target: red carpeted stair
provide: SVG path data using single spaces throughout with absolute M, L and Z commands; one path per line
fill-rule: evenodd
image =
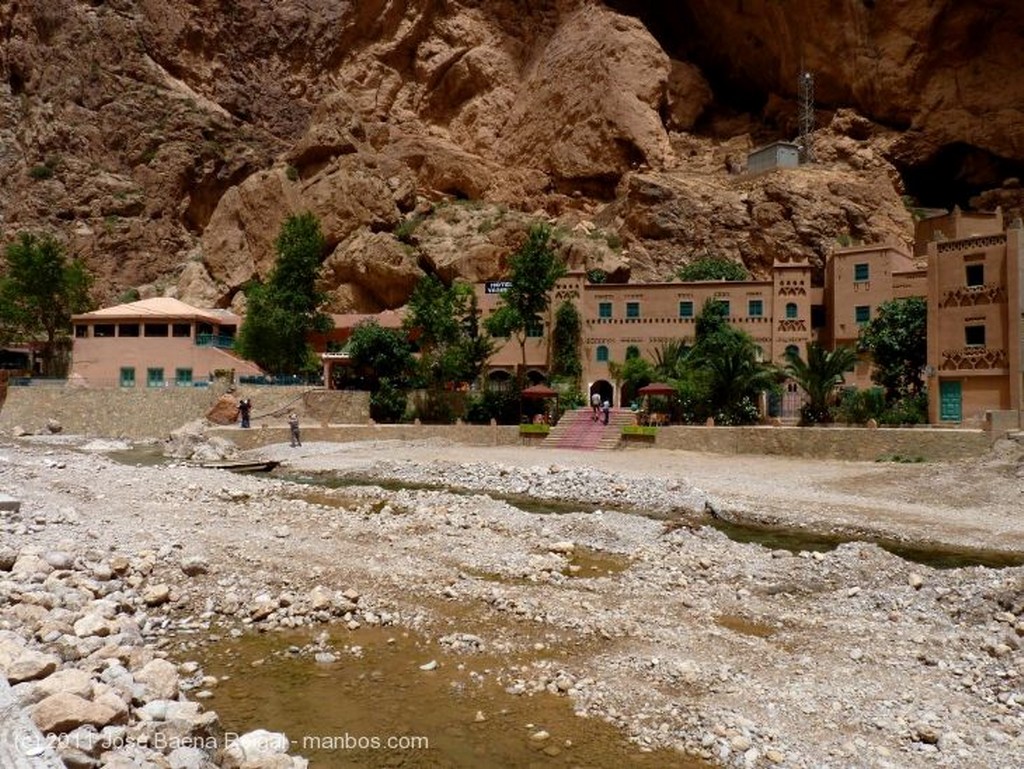
M 592 408 L 581 408 L 565 412 L 559 422 L 540 445 L 547 448 L 561 448 L 583 450 L 607 450 L 616 448 L 619 444 L 623 425 L 634 424 L 634 415 L 629 409 L 611 409 L 609 416 L 609 424 L 605 425 L 602 418 L 597 421 L 592 420 Z

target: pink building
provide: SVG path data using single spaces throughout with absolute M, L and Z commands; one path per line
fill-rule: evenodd
M 143 300 L 73 316 L 74 338 L 69 382 L 90 387 L 137 387 L 191 386 L 209 381 L 216 372 L 231 371 L 237 376 L 258 376 L 263 374 L 258 366 L 235 355 L 231 350 L 240 322 L 239 317 L 227 311 L 195 308 L 176 299 L 163 297 Z

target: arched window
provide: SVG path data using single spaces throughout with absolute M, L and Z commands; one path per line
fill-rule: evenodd
M 639 348 L 635 345 L 629 345 L 626 350 L 625 359 L 629 360 L 640 357 L 640 352 Z
M 798 307 L 796 303 L 791 302 L 786 304 L 785 309 L 785 317 L 788 319 L 794 319 L 798 318 Z
M 792 355 L 799 355 L 800 351 L 798 345 L 788 345 L 785 349 L 785 353 L 787 358 Z
M 603 345 L 598 345 L 596 349 L 596 360 L 599 362 L 607 362 L 609 358 L 609 351 L 607 346 Z

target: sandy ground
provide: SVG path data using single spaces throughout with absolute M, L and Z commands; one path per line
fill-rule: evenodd
M 724 515 L 824 530 L 869 531 L 891 537 L 1024 552 L 1021 446 L 1007 442 L 982 461 L 952 464 L 898 465 L 708 455 L 654 450 L 589 453 L 386 442 L 265 446 L 258 455 L 282 461 L 289 477 L 329 471 L 414 481 L 429 473 L 480 490 L 475 494 L 360 486 L 334 489 L 183 466 L 132 468 L 64 437 L 0 443 L 0 487 L 23 501 L 22 515 L 3 525 L 3 547 L 69 550 L 90 563 L 119 554 L 130 560 L 138 592 L 158 583 L 173 586 L 171 602 L 136 619 L 140 626 L 170 629 L 186 620 L 192 632 L 259 617 L 263 627 L 289 627 L 315 620 L 306 597 L 319 585 L 330 591 L 353 589 L 360 595 L 359 621 L 383 617 L 435 639 L 468 632 L 511 662 L 495 674 L 515 697 L 546 689 L 564 694 L 579 714 L 609 721 L 640 746 L 676 748 L 724 767 L 1020 767 L 1024 737 L 1024 567 L 936 570 L 900 559 L 873 545 L 847 544 L 827 553 L 791 553 L 733 541 L 706 525 L 667 526 L 665 522 L 611 509 L 538 516 L 486 494 L 515 484 L 564 488 L 566 500 L 612 486 L 634 499 L 658 502 L 700 488 Z M 210 572 L 186 579 L 180 566 L 184 557 L 204 558 Z M 588 559 L 617 569 L 571 570 Z M 552 766 L 572 765 L 569 753 Z

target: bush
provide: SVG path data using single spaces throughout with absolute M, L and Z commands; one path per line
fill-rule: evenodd
M 29 172 L 30 177 L 35 180 L 44 180 L 52 178 L 54 174 L 54 171 L 52 167 L 48 165 L 38 165 L 31 168 Z
M 928 402 L 926 393 L 920 393 L 896 401 L 888 407 L 879 419 L 880 424 L 895 425 L 922 424 L 927 422 L 927 410 Z
M 376 422 L 385 423 L 396 423 L 401 421 L 405 414 L 407 403 L 407 394 L 387 379 L 381 379 L 377 390 L 370 395 L 370 415 Z
M 837 414 L 840 420 L 850 424 L 866 424 L 869 419 L 880 420 L 885 409 L 884 392 L 881 388 L 871 388 L 860 390 L 853 388 L 847 388 L 842 391 L 840 402 L 837 409 Z
M 520 422 L 520 395 L 514 390 L 489 389 L 484 391 L 473 398 L 467 410 L 467 421 L 474 424 L 488 424 L 492 418 L 499 424 L 516 424 Z
M 414 245 L 414 233 L 423 220 L 420 215 L 415 215 L 400 222 L 395 228 L 393 233 L 396 239 L 407 245 Z

